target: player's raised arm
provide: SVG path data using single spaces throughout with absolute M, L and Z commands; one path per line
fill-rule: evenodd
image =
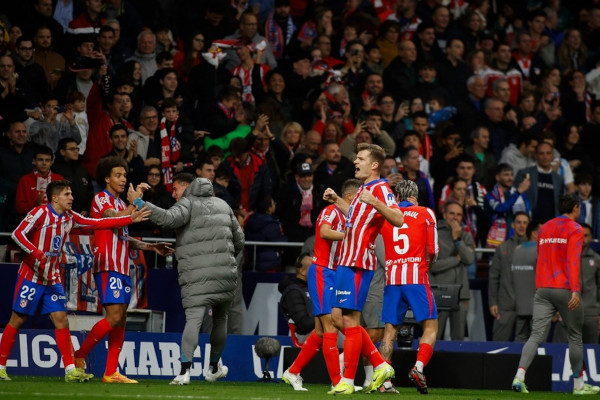
M 323 198 L 325 200 L 329 202 L 330 203 L 334 204 L 341 210 L 344 215 L 347 215 L 348 213 L 349 208 L 349 204 L 341 197 L 337 195 L 333 189 L 329 188 L 327 188 L 324 193 Z

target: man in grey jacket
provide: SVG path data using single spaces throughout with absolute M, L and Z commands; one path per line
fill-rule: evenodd
M 488 293 L 490 312 L 494 318 L 493 329 L 493 341 L 509 341 L 515 327 L 516 318 L 515 307 L 515 295 L 512 284 L 511 277 L 511 266 L 512 258 L 515 248 L 527 240 L 526 231 L 530 219 L 528 214 L 524 212 L 519 212 L 515 214 L 512 225 L 515 234 L 509 239 L 502 243 L 495 251 L 489 272 Z
M 182 304 L 186 314 L 186 324 L 182 335 L 181 354 L 181 373 L 170 383 L 176 385 L 187 385 L 190 381 L 190 370 L 193 359 L 193 354 L 198 344 L 198 334 L 207 308 L 212 307 L 213 315 L 213 326 L 210 336 L 211 351 L 209 368 L 203 372 L 206 380 L 212 382 L 227 375 L 228 368 L 219 362 L 225 344 L 227 333 L 227 315 L 234 296 L 238 278 L 236 257 L 243 249 L 245 242 L 244 236 L 237 219 L 232 210 L 224 201 L 214 196 L 212 184 L 207 178 L 196 178 L 187 172 L 174 176 L 173 195 L 177 202 L 167 211 L 137 198 L 134 203 L 139 209 L 146 205 L 152 213 L 151 221 L 162 227 L 175 230 L 177 239 L 175 255 L 178 261 L 179 282 L 181 289 Z
M 462 228 L 463 209 L 459 204 L 453 201 L 449 201 L 444 205 L 443 214 L 443 219 L 437 223 L 439 250 L 437 262 L 429 268 L 430 284 L 463 284 L 459 294 L 460 304 L 460 309 L 456 311 L 439 311 L 439 322 L 438 339 L 441 339 L 445 328 L 446 320 L 450 317 L 451 325 L 450 335 L 452 340 L 463 340 L 466 322 L 466 318 L 470 296 L 469 282 L 467 276 L 467 266 L 475 262 L 474 242 L 471 235 Z

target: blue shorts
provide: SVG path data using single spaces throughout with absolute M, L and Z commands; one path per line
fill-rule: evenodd
M 368 293 L 370 284 L 375 271 L 354 267 L 338 266 L 336 271 L 335 292 L 335 298 L 333 307 L 353 310 L 362 311 L 364 307 Z
M 403 321 L 409 305 L 413 312 L 415 320 L 418 322 L 429 319 L 437 319 L 438 315 L 434 297 L 429 285 L 419 284 L 412 284 L 408 285 L 386 285 L 384 290 L 382 320 L 393 325 L 400 325 Z
M 66 296 L 62 284 L 58 283 L 50 286 L 34 283 L 24 278 L 19 276 L 15 288 L 13 302 L 13 310 L 18 313 L 33 316 L 38 308 L 41 307 L 41 314 L 44 315 L 61 311 L 66 312 Z
M 95 273 L 94 276 L 99 295 L 100 301 L 102 305 L 111 304 L 129 304 L 131 296 L 132 285 L 130 276 L 121 274 L 114 271 Z
M 313 315 L 318 316 L 327 314 L 331 314 L 331 310 L 334 299 L 334 291 L 336 271 L 313 263 L 310 266 L 308 270 L 308 288 L 313 306 Z

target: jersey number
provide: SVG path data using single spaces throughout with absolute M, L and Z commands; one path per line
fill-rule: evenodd
M 122 289 L 122 280 L 115 277 L 110 277 L 109 282 L 109 286 L 111 290 Z
M 407 253 L 409 249 L 409 239 L 408 235 L 400 232 L 400 230 L 407 227 L 406 223 L 401 227 L 393 227 L 393 239 L 395 243 L 398 243 L 394 246 L 394 250 L 400 255 L 403 255 Z
M 36 288 L 34 287 L 30 288 L 29 286 L 23 286 L 21 290 L 20 297 L 21 298 L 26 299 L 31 301 L 34 297 L 36 292 Z

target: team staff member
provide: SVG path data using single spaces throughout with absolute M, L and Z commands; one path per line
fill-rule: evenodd
M 73 228 L 101 229 L 120 228 L 135 222 L 139 222 L 145 219 L 149 213 L 145 210 L 134 212 L 129 216 L 99 220 L 84 217 L 72 211 L 73 197 L 69 182 L 65 180 L 49 182 L 45 193 L 51 203 L 39 206 L 30 211 L 12 234 L 13 239 L 25 253 L 19 269 L 14 295 L 13 311 L 10 319 L 3 332 L 0 344 L 0 380 L 9 380 L 6 369 L 6 364 L 19 330 L 28 318 L 40 310 L 42 314 L 49 314 L 55 328 L 56 341 L 65 367 L 65 382 L 82 382 L 93 378 L 93 374 L 86 374 L 84 370 L 75 366 L 73 350 L 66 311 L 66 296 L 61 282 L 59 264 L 62 248 L 68 235 Z
M 583 240 L 583 231 L 580 225 L 576 222 L 580 216 L 581 204 L 578 198 L 572 194 L 564 194 L 559 197 L 558 210 L 561 215 L 548 221 L 540 228 L 538 236 L 538 257 L 536 267 L 536 292 L 534 297 L 532 331 L 531 335 L 523 348 L 517 372 L 512 384 L 513 391 L 528 393 L 524 374 L 536 355 L 539 345 L 545 340 L 554 315 L 559 312 L 568 331 L 569 343 L 569 357 L 574 378 L 573 394 L 577 395 L 598 394 L 600 387 L 583 383 L 583 374 L 584 370 L 582 338 L 583 310 L 581 303 L 580 262 Z
M 364 391 L 368 393 L 377 390 L 386 380 L 394 376 L 394 370 L 380 355 L 365 329 L 360 324 L 361 313 L 374 272 L 376 261 L 374 250 L 375 240 L 385 220 L 396 226 L 402 226 L 404 219 L 386 179 L 379 178 L 385 155 L 384 150 L 375 144 L 360 143 L 357 148 L 358 152 L 355 161 L 355 177 L 364 182 L 349 206 L 330 188 L 325 190 L 324 199 L 347 211 L 346 223 L 340 259 L 336 274 L 335 292 L 336 296 L 332 310 L 332 318 L 338 330 L 344 329 L 345 336 L 344 345 L 344 374 L 340 381 L 329 394 L 352 394 L 354 390 L 354 380 L 359 359 L 361 353 L 367 356 L 374 367 L 373 378 L 370 385 Z
M 415 201 L 418 196 L 418 187 L 414 181 L 404 180 L 396 185 L 397 198 L 400 202 L 399 206 L 404 216 L 404 224 L 400 227 L 395 227 L 385 222 L 382 234 L 384 239 L 386 252 L 386 285 L 384 291 L 382 319 L 385 323 L 384 337 L 380 347 L 382 356 L 390 362 L 398 328 L 403 321 L 409 305 L 413 311 L 416 321 L 420 323 L 423 329 L 415 365 L 409 373 L 408 377 L 416 386 L 420 393 L 427 394 L 428 390 L 423 370 L 432 356 L 438 329 L 437 308 L 430 286 L 427 273 L 428 267 L 436 261 L 439 250 L 438 246 L 436 220 L 434 212 L 430 208 L 418 206 Z
M 307 339 L 293 364 L 284 373 L 282 379 L 298 391 L 305 391 L 302 385 L 302 379 L 299 374 L 321 348 L 332 384 L 337 385 L 341 379 L 340 370 L 339 351 L 337 347 L 338 330 L 333 324 L 331 316 L 332 303 L 334 299 L 335 273 L 340 254 L 345 218 L 343 213 L 337 205 L 331 204 L 322 210 L 317 219 L 313 261 L 309 268 L 308 275 L 308 287 L 313 306 L 313 314 L 315 318 L 315 328 Z M 342 196 L 344 201 L 349 204 L 362 184 L 358 179 L 350 179 L 344 182 L 342 189 Z
M 95 231 L 94 277 L 99 295 L 99 299 L 107 315 L 95 324 L 79 349 L 75 353 L 75 361 L 78 368 L 85 368 L 85 358 L 97 343 L 98 343 L 108 334 L 108 353 L 103 383 L 138 383 L 118 372 L 118 360 L 124 338 L 127 310 L 130 301 L 132 286 L 129 274 L 129 248 L 140 250 L 152 250 L 163 256 L 173 252 L 166 243 L 157 243 L 151 244 L 139 241 L 129 237 L 127 228 L 99 230 Z M 104 218 L 130 215 L 137 209 L 133 204 L 127 206 L 118 196 L 124 192 L 126 186 L 127 164 L 123 158 L 116 156 L 102 158 L 97 166 L 96 179 L 105 189 L 94 196 L 90 215 L 95 218 Z M 131 185 L 127 196 L 132 202 L 136 194 Z

